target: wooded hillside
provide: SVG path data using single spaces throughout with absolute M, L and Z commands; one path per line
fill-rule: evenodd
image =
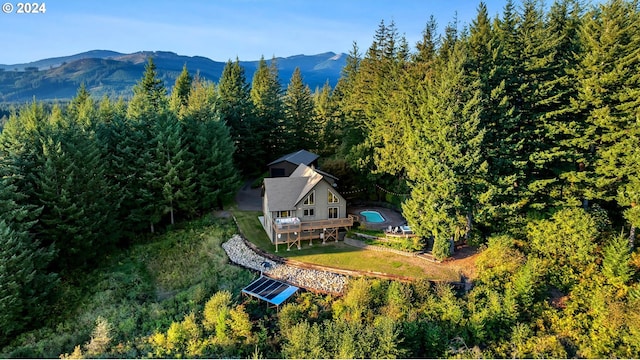
M 269 328 L 254 313 L 248 332 L 220 349 L 189 353 L 188 337 L 204 333 L 227 336 L 232 301 L 224 297 L 219 325 L 193 325 L 186 311 L 173 317 L 196 330 L 181 337 L 181 347 L 169 347 L 166 322 L 147 332 L 158 334 L 151 356 L 246 356 L 257 335 L 270 344 L 262 353 L 275 357 L 436 357 L 448 356 L 529 357 L 640 357 L 640 258 L 635 230 L 640 220 L 640 3 L 629 0 L 613 0 L 588 8 L 576 0 L 557 0 L 546 11 L 537 0 L 525 0 L 519 8 L 508 0 L 501 15 L 491 18 L 481 2 L 473 24 L 463 30 L 452 22 L 440 36 L 434 18 L 427 20 L 422 40 L 413 47 L 400 35 L 396 24 L 382 21 L 363 55 L 355 43 L 338 85 L 312 92 L 297 70 L 283 90 L 274 64 L 261 60 L 250 84 L 238 62 L 228 62 L 217 85 L 192 76 L 185 66 L 170 95 L 159 79 L 151 59 L 129 102 L 105 97 L 96 101 L 83 85 L 68 104 L 45 104 L 36 100 L 11 112 L 0 139 L 0 346 L 43 323 L 63 284 L 75 273 L 92 268 L 108 254 L 126 250 L 144 235 L 225 206 L 232 198 L 242 178 L 258 177 L 268 162 L 301 147 L 323 156 L 323 170 L 340 178 L 340 190 L 352 200 L 381 200 L 400 207 L 413 231 L 425 241 L 432 241 L 434 257 L 447 259 L 452 241 L 482 246 L 474 290 L 458 295 L 447 288 L 420 288 L 421 284 L 356 284 L 342 300 L 305 298 L 288 310 L 297 316 L 274 323 L 286 315 L 271 315 Z M 364 332 L 362 339 L 377 347 L 339 342 Z M 111 349 L 100 354 L 127 357 L 126 353 Z M 244 321 L 245 315 L 239 309 L 233 321 Z M 246 341 L 241 352 L 233 352 L 240 341 Z

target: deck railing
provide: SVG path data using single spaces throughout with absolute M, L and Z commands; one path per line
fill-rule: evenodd
M 277 234 L 316 230 L 320 229 L 344 227 L 349 227 L 353 226 L 354 218 L 350 215 L 345 218 L 330 219 L 322 220 L 301 221 L 297 223 L 286 224 L 282 224 L 276 223 L 274 218 L 273 224 L 273 228 Z

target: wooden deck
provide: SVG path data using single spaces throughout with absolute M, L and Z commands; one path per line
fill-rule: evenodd
M 278 248 L 278 244 L 287 244 L 287 250 L 289 250 L 293 244 L 297 244 L 298 250 L 301 247 L 300 242 L 303 240 L 309 240 L 311 245 L 313 239 L 320 239 L 324 243 L 331 240 L 338 241 L 338 228 L 344 228 L 348 229 L 353 226 L 354 220 L 354 216 L 350 215 L 344 218 L 321 220 L 305 221 L 301 221 L 297 223 L 285 224 L 279 224 L 273 219 L 272 228 L 276 234 L 273 241 L 276 246 L 276 252 Z

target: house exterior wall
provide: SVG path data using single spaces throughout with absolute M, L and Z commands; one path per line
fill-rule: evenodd
M 309 194 L 306 195 L 296 206 L 296 216 L 302 220 L 300 221 L 321 220 L 329 219 L 329 208 L 332 207 L 338 208 L 338 218 L 343 218 L 347 217 L 346 208 L 346 201 L 327 181 L 322 180 L 314 187 L 312 191 L 315 191 L 315 205 L 305 205 L 304 202 Z M 328 203 L 328 193 L 329 189 L 338 199 L 338 203 Z M 304 210 L 314 208 L 314 216 L 304 216 Z
M 306 194 L 296 206 L 295 210 L 291 212 L 291 217 L 298 217 L 304 223 L 305 221 L 324 220 L 329 219 L 329 208 L 338 208 L 338 218 L 347 218 L 346 200 L 325 180 L 321 180 L 310 192 Z M 273 212 L 267 211 L 269 204 L 268 194 L 266 192 L 263 198 L 263 204 L 264 228 L 270 239 L 273 243 L 276 235 L 273 225 L 273 221 L 277 216 L 277 212 Z M 312 191 L 314 193 L 315 201 L 313 205 L 305 205 L 304 202 Z M 329 198 L 328 193 L 329 189 L 338 199 L 338 203 L 329 203 Z M 314 216 L 304 216 L 305 210 L 314 209 Z
M 287 161 L 283 161 L 278 163 L 270 165 L 269 167 L 269 171 L 270 177 L 289 177 L 298 166 L 297 164 L 293 164 Z M 278 169 L 283 169 L 280 171 L 276 170 Z
M 264 222 L 263 226 L 271 241 L 273 241 L 273 239 L 272 235 L 273 231 L 272 226 L 273 218 L 270 212 L 268 210 L 267 212 L 268 206 L 268 194 L 265 192 L 263 196 L 262 209 L 263 216 L 264 218 Z

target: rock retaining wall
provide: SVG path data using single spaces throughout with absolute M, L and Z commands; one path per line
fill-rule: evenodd
M 303 288 L 326 293 L 341 294 L 346 290 L 347 280 L 347 276 L 324 271 L 300 268 L 281 263 L 260 255 L 247 246 L 243 238 L 239 235 L 235 235 L 230 239 L 221 245 L 225 250 L 231 261 L 237 264 L 263 273 L 271 277 L 282 280 Z

